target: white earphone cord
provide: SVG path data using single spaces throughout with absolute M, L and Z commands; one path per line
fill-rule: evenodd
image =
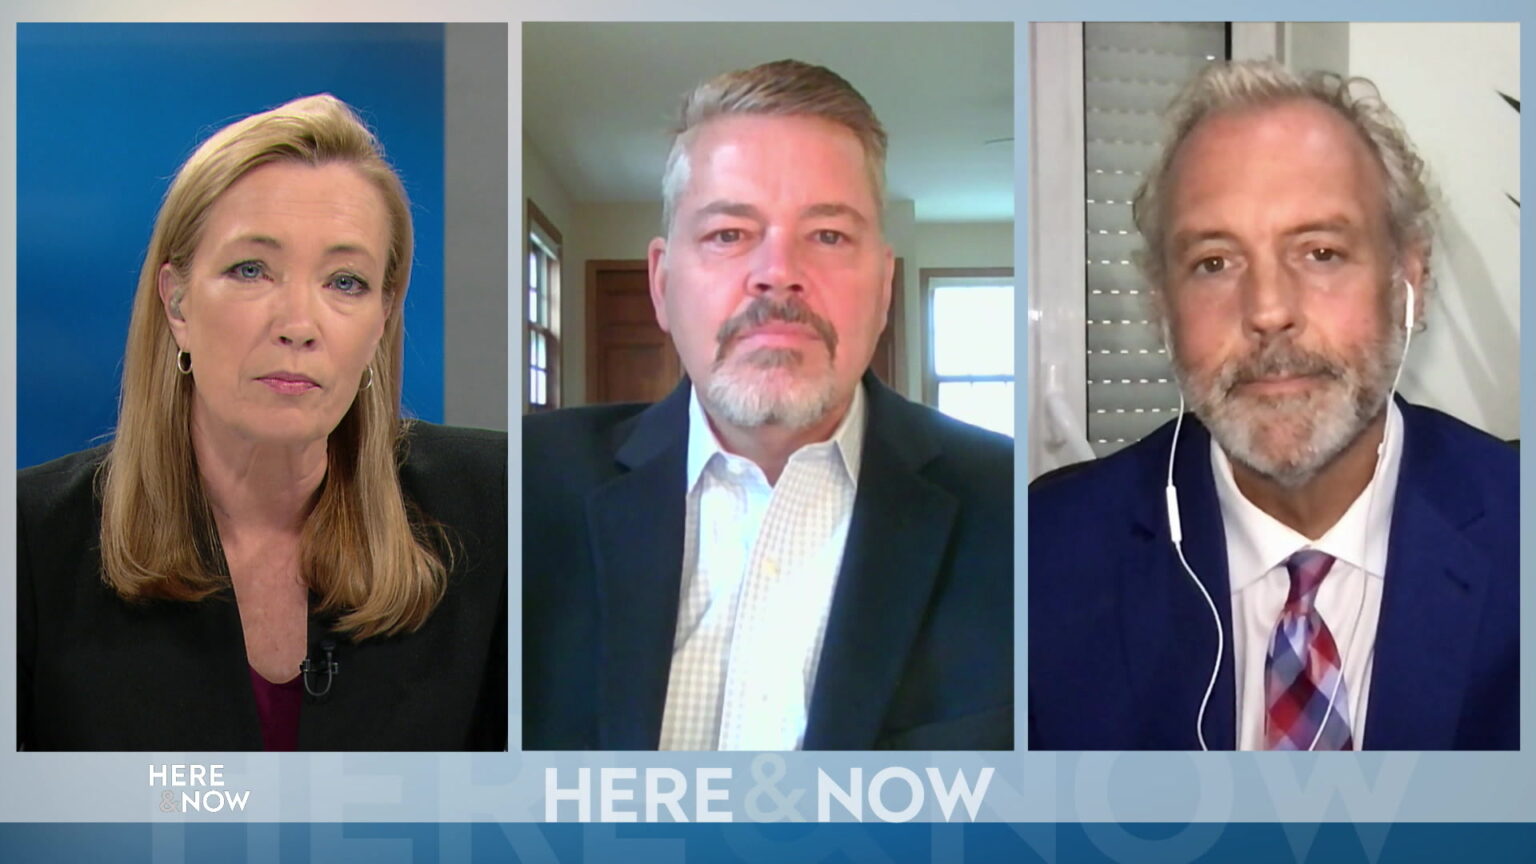
M 1218 639 L 1215 662 L 1201 701 L 1197 717 L 1196 732 L 1202 751 L 1209 750 L 1203 734 L 1203 720 L 1218 676 L 1225 647 L 1224 631 L 1218 610 L 1208 590 L 1196 576 L 1187 561 L 1182 548 L 1182 532 L 1176 488 L 1173 481 L 1174 456 L 1184 414 L 1184 401 L 1181 389 L 1179 410 L 1173 436 L 1173 445 L 1170 449 L 1169 467 L 1165 494 L 1170 524 L 1170 535 L 1176 552 L 1182 566 L 1206 602 L 1215 624 Z

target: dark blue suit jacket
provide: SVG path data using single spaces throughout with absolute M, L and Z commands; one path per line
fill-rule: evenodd
M 913 405 L 867 376 L 867 427 L 855 503 L 812 696 L 805 749 L 1011 749 L 1013 738 L 1013 532 L 1012 441 Z M 524 749 L 654 749 L 658 746 L 674 640 L 683 562 L 689 383 L 686 379 L 668 398 L 654 405 L 614 405 L 572 409 L 524 418 L 523 572 Z
M 1031 749 L 1197 749 L 1196 718 L 1217 649 L 1217 634 L 1206 603 L 1181 567 L 1170 541 L 1164 494 L 1172 423 L 1135 445 L 1098 461 L 1048 474 L 1032 484 L 1029 500 L 1029 743 Z M 1399 402 L 1404 421 L 1403 455 L 1393 516 L 1363 747 L 1387 750 L 1518 749 L 1519 472 L 1517 450 L 1443 413 Z M 1175 469 L 1186 558 L 1216 603 L 1227 638 L 1218 679 L 1205 718 L 1205 739 L 1212 749 L 1233 749 L 1235 740 L 1231 607 L 1223 526 L 1209 458 L 1210 433 L 1189 416 L 1180 435 Z

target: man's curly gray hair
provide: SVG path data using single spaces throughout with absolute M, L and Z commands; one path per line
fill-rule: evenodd
M 1149 169 L 1133 200 L 1133 218 L 1144 243 L 1136 262 L 1152 291 L 1161 291 L 1166 277 L 1166 250 L 1170 169 L 1179 149 L 1202 120 L 1218 112 L 1309 98 L 1332 108 L 1357 131 L 1383 171 L 1389 233 L 1395 258 L 1410 248 L 1421 253 L 1427 282 L 1434 229 L 1434 207 L 1424 164 L 1395 114 L 1385 105 L 1376 86 L 1366 78 L 1344 78 L 1334 73 L 1316 72 L 1301 76 L 1272 61 L 1244 61 L 1208 64 L 1175 98 L 1165 114 L 1171 130 L 1157 162 Z

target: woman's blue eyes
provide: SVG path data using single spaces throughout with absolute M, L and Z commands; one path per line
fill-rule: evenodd
M 361 294 L 368 290 L 368 284 L 357 276 L 343 273 L 338 275 L 331 280 L 331 285 L 346 294 Z
M 244 280 L 254 280 L 262 277 L 265 273 L 265 268 L 260 262 L 252 261 L 244 261 L 234 265 L 226 272 Z
M 357 295 L 365 293 L 370 289 L 369 283 L 361 277 L 351 273 L 342 272 L 332 276 L 326 284 L 347 295 Z M 261 261 L 250 260 L 236 263 L 225 271 L 227 275 L 243 281 L 255 281 L 269 276 L 266 267 Z

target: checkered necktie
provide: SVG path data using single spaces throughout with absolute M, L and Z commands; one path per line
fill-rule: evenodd
M 1315 608 L 1316 592 L 1336 559 L 1316 549 L 1302 549 L 1285 561 L 1290 578 L 1290 591 L 1274 633 L 1266 663 L 1267 699 L 1266 749 L 1275 750 L 1349 750 L 1353 748 L 1348 715 L 1348 690 L 1342 679 L 1342 665 L 1335 639 Z

